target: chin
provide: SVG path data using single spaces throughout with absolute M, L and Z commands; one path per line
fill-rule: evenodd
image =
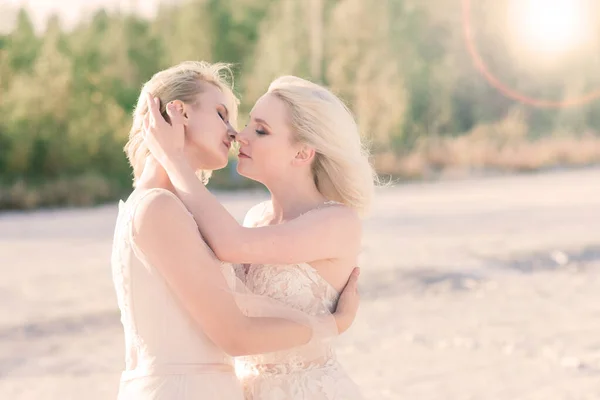
M 218 170 L 226 167 L 229 160 L 227 154 L 221 154 L 213 154 L 209 157 L 205 156 L 202 161 L 202 169 L 209 170 Z
M 212 170 L 217 170 L 222 169 L 226 167 L 227 167 L 228 163 L 228 159 L 227 158 L 215 168 Z
M 244 167 L 240 167 L 240 163 L 238 163 L 236 169 L 239 175 L 251 180 L 256 181 L 260 183 L 263 183 L 261 179 L 250 171 L 247 171 Z
M 215 161 L 217 165 L 215 169 L 220 169 L 224 168 L 228 165 L 229 159 L 229 152 L 225 152 L 217 155 L 215 155 Z
M 211 170 L 213 171 L 222 169 L 226 167 L 228 163 L 227 159 L 223 160 L 214 160 L 213 162 L 209 163 L 203 165 L 202 169 L 207 170 Z

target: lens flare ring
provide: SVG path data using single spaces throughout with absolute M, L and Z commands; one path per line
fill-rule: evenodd
M 472 27 L 471 12 L 471 0 L 462 0 L 463 30 L 465 40 L 469 54 L 475 66 L 488 82 L 502 94 L 512 99 L 531 106 L 550 109 L 555 109 L 579 106 L 586 104 L 600 98 L 600 89 L 589 92 L 581 96 L 568 98 L 558 101 L 532 97 L 518 91 L 506 85 L 497 77 L 493 73 L 480 55 L 474 40 Z

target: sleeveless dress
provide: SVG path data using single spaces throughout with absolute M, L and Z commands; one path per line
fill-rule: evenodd
M 331 339 L 288 350 L 252 356 L 237 357 L 238 370 L 244 372 L 238 375 L 242 383 L 246 400 L 358 400 L 363 399 L 359 389 L 345 372 L 336 358 Z M 268 296 L 294 308 L 301 310 L 311 315 L 316 315 L 334 312 L 340 295 L 311 265 L 305 263 L 289 265 L 267 264 L 233 265 L 236 274 L 247 286 L 250 291 L 256 294 Z M 325 204 L 340 204 L 329 202 Z
M 185 311 L 158 271 L 146 262 L 144 257 L 132 239 L 132 225 L 135 209 L 145 195 L 155 189 L 135 193 L 124 203 L 120 202 L 114 237 L 111 262 L 114 285 L 120 310 L 125 339 L 125 370 L 121 376 L 118 400 L 243 400 L 242 388 L 235 374 L 233 359 L 216 346 L 199 328 Z

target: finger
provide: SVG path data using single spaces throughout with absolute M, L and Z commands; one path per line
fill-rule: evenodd
M 171 121 L 171 125 L 175 126 L 176 125 L 184 125 L 185 121 L 185 118 L 182 113 L 180 109 L 179 111 L 176 106 L 172 102 L 167 105 L 167 113 L 169 116 Z
M 156 97 L 155 96 L 154 101 L 155 101 L 157 110 L 160 115 L 161 112 L 160 108 L 161 104 L 160 98 Z
M 356 267 L 352 272 L 348 280 L 346 285 L 345 290 L 352 290 L 357 291 L 359 272 L 360 270 Z
M 152 109 L 154 106 L 154 101 L 152 96 L 150 93 L 146 93 L 146 100 L 147 108 L 146 117 L 148 118 L 148 122 L 150 123 L 154 122 L 152 120 Z
M 148 111 L 144 116 L 143 122 L 142 127 L 143 125 L 142 134 L 143 138 L 146 140 L 148 136 L 150 128 L 150 114 Z
M 358 285 L 360 273 L 360 268 L 357 267 L 352 271 L 354 289 L 356 294 L 358 295 L 359 291 L 359 285 Z
M 148 109 L 150 116 L 150 123 L 154 126 L 158 120 L 159 122 L 160 112 L 159 107 L 155 98 L 149 93 L 147 93 L 147 101 Z
M 146 113 L 143 118 L 142 125 L 144 137 L 146 134 L 147 129 L 148 131 L 149 125 L 149 113 Z
M 359 267 L 355 267 L 351 273 L 349 279 L 349 281 L 356 282 L 358 281 L 358 277 L 360 276 L 360 269 Z

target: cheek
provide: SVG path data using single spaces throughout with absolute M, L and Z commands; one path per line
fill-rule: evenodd
M 195 114 L 190 116 L 186 128 L 186 133 L 189 141 L 196 143 L 204 142 L 211 136 L 216 136 L 219 131 L 219 127 L 220 121 L 215 121 L 215 118 L 209 118 L 211 117 L 200 113 Z
M 199 147 L 204 141 L 200 129 L 192 124 L 188 124 L 185 129 L 185 135 L 186 143 L 193 147 Z
M 274 171 L 283 169 L 290 165 L 293 157 L 292 154 L 293 149 L 286 143 L 283 143 L 278 140 L 268 140 L 272 138 L 268 138 L 258 145 L 256 149 L 253 150 L 253 155 L 258 149 L 261 162 L 263 164 L 270 170 Z
M 186 134 L 191 138 L 192 138 L 202 133 L 203 128 L 202 120 L 198 115 L 194 114 L 195 115 L 189 116 L 186 126 Z

